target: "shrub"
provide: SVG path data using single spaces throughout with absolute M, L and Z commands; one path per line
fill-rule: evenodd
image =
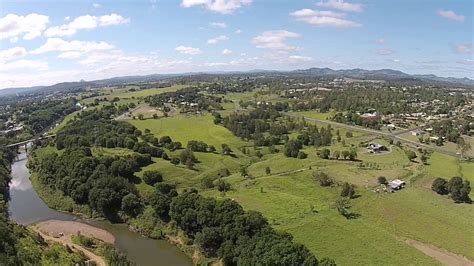
M 162 175 L 157 171 L 155 170 L 147 170 L 149 171 L 145 171 L 143 175 L 143 181 L 147 184 L 152 186 L 157 183 L 163 181 Z

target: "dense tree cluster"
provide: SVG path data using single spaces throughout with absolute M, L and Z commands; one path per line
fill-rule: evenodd
M 99 111 L 95 111 L 83 112 L 78 120 L 74 121 L 60 131 L 56 137 L 56 147 L 60 150 L 66 148 L 89 147 L 96 146 L 100 147 L 113 148 L 117 147 L 130 149 L 136 152 L 150 155 L 154 157 L 162 157 L 165 151 L 160 147 L 175 148 L 180 148 L 182 144 L 172 142 L 170 138 L 160 139 L 160 141 L 156 138 L 149 134 L 143 136 L 143 133 L 132 125 L 127 123 L 110 120 L 111 115 L 115 114 L 118 110 L 114 107 L 106 107 Z M 143 142 L 139 141 L 138 137 L 142 137 Z
M 239 204 L 231 200 L 218 201 L 214 199 L 202 197 L 195 191 L 186 191 L 172 200 L 170 208 L 170 216 L 189 238 L 193 240 L 206 256 L 221 258 L 226 265 L 317 265 L 318 261 L 304 246 L 293 243 L 290 234 L 275 232 L 259 212 L 249 211 L 244 211 Z
M 461 135 L 467 135 L 471 134 L 471 133 L 474 128 L 474 118 L 468 118 L 464 119 L 450 119 L 439 121 L 434 122 L 430 124 L 431 128 L 433 129 L 432 134 L 437 135 L 440 139 L 444 138 L 448 141 L 456 143 L 461 139 Z
M 432 190 L 441 195 L 447 195 L 449 194 L 452 199 L 457 203 L 465 202 L 470 204 L 472 201 L 469 196 L 471 189 L 469 180 L 464 180 L 460 177 L 453 177 L 448 181 L 440 177 L 438 177 L 433 181 L 432 186 Z
M 56 190 L 60 190 L 67 196 L 71 197 L 76 203 L 89 205 L 91 209 L 102 215 L 108 216 L 116 214 L 121 208 L 123 198 L 129 194 L 136 194 L 135 188 L 131 183 L 135 178 L 133 173 L 137 171 L 142 167 L 152 162 L 150 156 L 138 154 L 117 157 L 102 156 L 96 157 L 92 156 L 90 149 L 86 147 L 80 148 L 66 148 L 62 154 L 52 153 L 39 157 L 30 166 L 32 170 L 38 173 L 38 180 L 44 185 Z
M 335 122 L 353 125 L 356 125 L 366 127 L 373 129 L 380 130 L 382 126 L 382 121 L 380 116 L 377 116 L 373 118 L 365 118 L 358 114 L 354 112 L 348 112 L 348 113 L 344 115 L 343 113 L 338 113 L 331 119 L 335 121 Z
M 7 210 L 8 189 L 10 178 L 10 165 L 14 158 L 14 154 L 6 147 L 7 142 L 4 138 L 0 138 L 0 232 L 0 265 L 84 265 L 85 259 L 82 255 L 73 253 L 64 247 L 58 244 L 48 247 L 48 245 L 40 236 L 32 233 L 24 227 L 9 221 L 8 208 Z
M 48 101 L 36 104 L 21 106 L 21 113 L 17 115 L 17 119 L 23 122 L 30 127 L 33 133 L 34 134 L 38 133 L 50 126 L 56 121 L 62 117 L 71 113 L 79 109 L 74 98 L 70 98 L 72 99 L 61 101 Z
M 231 131 L 237 136 L 246 139 L 252 139 L 254 134 L 262 133 L 270 130 L 270 121 L 274 121 L 281 116 L 280 113 L 270 106 L 266 106 L 266 105 L 251 111 L 248 113 L 235 113 L 228 116 L 223 119 L 223 125 Z M 285 132 L 278 132 L 281 133 L 287 133 Z

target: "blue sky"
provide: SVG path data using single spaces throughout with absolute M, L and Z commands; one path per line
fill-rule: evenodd
M 3 0 L 0 5 L 0 88 L 51 84 L 64 81 L 91 80 L 117 76 L 208 71 L 267 69 L 286 70 L 314 67 L 328 67 L 336 69 L 359 68 L 371 69 L 392 68 L 415 74 L 435 74 L 441 76 L 466 77 L 474 78 L 474 64 L 472 47 L 474 33 L 473 18 L 473 3 L 469 0 L 446 1 L 442 0 L 370 0 L 222 0 L 70 1 L 61 0 L 49 1 L 19 1 Z

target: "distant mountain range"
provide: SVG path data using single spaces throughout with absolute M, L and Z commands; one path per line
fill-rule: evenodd
M 356 69 L 335 70 L 328 68 L 311 68 L 291 71 L 255 70 L 248 71 L 220 72 L 201 72 L 174 74 L 156 74 L 140 76 L 131 76 L 117 77 L 106 79 L 91 81 L 69 82 L 64 82 L 49 86 L 40 86 L 20 88 L 8 88 L 0 90 L 0 96 L 19 95 L 36 92 L 47 93 L 58 91 L 69 91 L 89 87 L 98 87 L 133 83 L 152 82 L 174 77 L 208 74 L 215 75 L 270 75 L 274 74 L 278 75 L 299 76 L 326 77 L 331 78 L 342 77 L 366 80 L 406 81 L 407 82 L 428 82 L 451 86 L 457 85 L 461 85 L 470 87 L 474 87 L 474 80 L 467 78 L 439 77 L 435 75 L 412 75 L 396 70 L 391 69 L 369 70 L 356 68 Z

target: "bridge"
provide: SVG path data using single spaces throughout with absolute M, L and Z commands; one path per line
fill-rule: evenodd
M 53 138 L 57 135 L 55 134 L 49 134 L 47 135 L 46 135 L 34 138 L 20 142 L 15 143 L 7 145 L 8 148 L 17 148 L 24 145 L 25 147 L 25 151 L 27 151 L 27 146 L 28 144 L 33 142 L 37 140 L 41 140 L 51 138 Z

